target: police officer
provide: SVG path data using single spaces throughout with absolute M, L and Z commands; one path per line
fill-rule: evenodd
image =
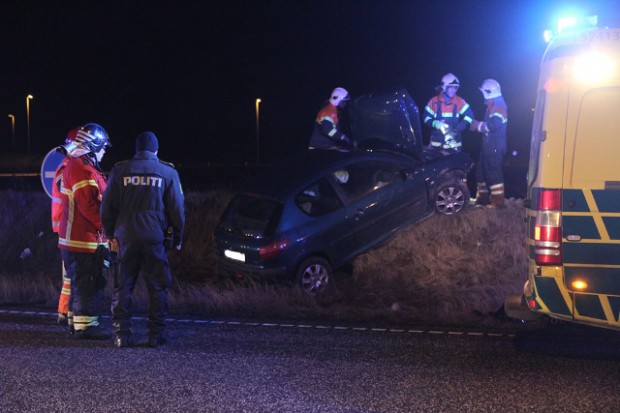
M 105 233 L 111 241 L 112 250 L 117 249 L 119 266 L 115 275 L 112 305 L 112 324 L 115 335 L 114 342 L 116 347 L 125 347 L 131 345 L 131 296 L 140 272 L 145 279 L 149 295 L 148 338 L 148 346 L 155 347 L 166 342 L 163 333 L 167 311 L 167 288 L 172 280 L 165 245 L 166 233 L 171 232 L 173 249 L 180 250 L 185 219 L 184 206 L 184 198 L 178 174 L 173 165 L 158 159 L 158 141 L 154 133 L 147 131 L 139 134 L 136 140 L 136 152 L 133 158 L 116 164 L 109 175 L 109 184 L 103 196 L 101 215 Z
M 460 152 L 462 148 L 462 139 L 461 135 L 462 131 L 469 127 L 474 117 L 473 111 L 468 103 L 456 93 L 461 85 L 459 80 L 453 73 L 447 73 L 441 80 L 441 85 L 437 88 L 438 94 L 430 99 L 425 108 L 425 116 L 423 121 L 431 130 L 431 136 L 430 143 L 431 147 L 439 150 L 445 153 L 451 153 Z

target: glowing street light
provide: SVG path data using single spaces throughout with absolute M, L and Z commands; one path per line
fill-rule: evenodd
M 259 142 L 259 124 L 260 114 L 259 109 L 261 101 L 261 99 L 257 98 L 255 103 L 256 107 L 256 162 L 258 166 L 260 161 Z
M 12 139 L 12 142 L 13 150 L 15 150 L 15 144 L 16 146 L 15 137 L 15 116 L 12 114 L 8 114 L 8 116 L 11 120 Z
M 29 94 L 26 98 L 27 121 L 27 146 L 28 154 L 30 154 L 31 150 L 30 129 L 30 101 L 34 98 L 33 96 Z

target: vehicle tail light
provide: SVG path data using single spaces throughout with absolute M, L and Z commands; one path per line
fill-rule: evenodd
M 534 236 L 535 246 L 535 260 L 538 265 L 560 265 L 562 261 L 561 244 L 562 240 L 561 225 L 561 195 L 562 193 L 560 189 L 547 189 L 541 191 L 537 210 Z
M 261 262 L 275 257 L 288 247 L 290 243 L 290 239 L 282 239 L 261 247 L 259 251 L 259 255 Z

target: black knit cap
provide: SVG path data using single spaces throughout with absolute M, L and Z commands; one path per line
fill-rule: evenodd
M 136 139 L 136 151 L 147 150 L 151 152 L 158 152 L 158 140 L 154 133 L 149 131 L 146 131 L 139 134 Z

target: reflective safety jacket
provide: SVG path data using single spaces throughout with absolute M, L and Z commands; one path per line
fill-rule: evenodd
M 330 103 L 328 103 L 319 111 L 315 120 L 313 131 L 309 143 L 309 147 L 314 148 L 334 148 L 338 147 L 340 142 L 343 138 L 344 134 L 339 129 L 338 108 Z
M 149 151 L 138 151 L 132 159 L 117 163 L 112 170 L 109 177 L 109 184 L 104 194 L 101 212 L 105 233 L 108 237 L 131 242 L 163 242 L 168 227 L 172 227 L 175 245 L 179 245 L 182 239 L 185 219 L 184 208 L 184 198 L 178 174 L 172 164 L 159 160 L 156 154 Z
M 423 121 L 431 130 L 431 146 L 435 148 L 460 151 L 462 144 L 461 132 L 471 124 L 474 118 L 474 114 L 468 103 L 456 94 L 449 102 L 442 92 L 430 99 L 425 108 L 425 116 Z M 436 119 L 447 124 L 449 127 L 445 134 L 433 127 L 433 123 Z
M 507 146 L 507 127 L 508 119 L 507 106 L 504 97 L 500 96 L 495 98 L 487 100 L 487 108 L 484 119 L 485 126 L 485 130 L 483 130 L 482 149 L 485 152 L 497 152 L 503 154 L 506 152 Z
M 108 242 L 103 236 L 103 226 L 99 214 L 99 210 L 103 193 L 106 187 L 106 180 L 104 175 L 88 154 L 75 158 L 69 156 L 62 174 L 60 197 L 62 213 L 59 228 L 59 248 L 76 252 L 95 253 L 98 244 Z
M 69 158 L 65 158 L 61 163 L 62 164 L 56 169 L 52 186 L 51 216 L 52 230 L 58 234 L 60 222 L 62 216 L 61 201 L 61 189 L 62 173 Z

